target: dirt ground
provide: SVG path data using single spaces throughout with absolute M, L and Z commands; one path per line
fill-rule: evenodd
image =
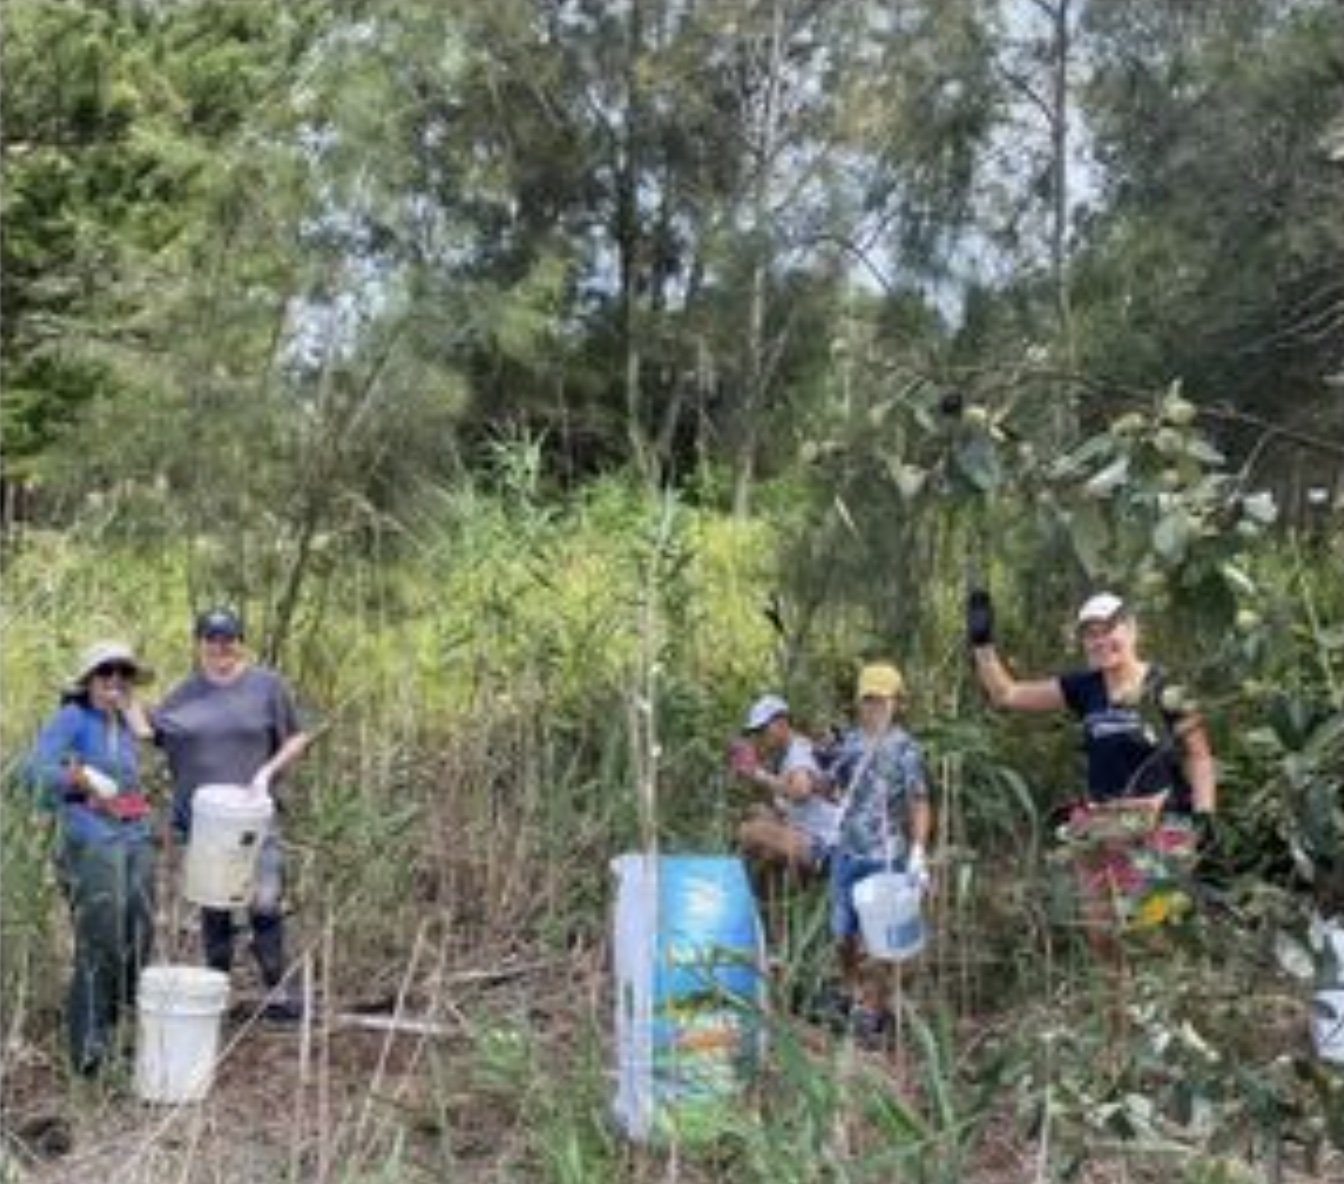
M 606 1024 L 610 1003 L 602 950 L 588 950 L 569 961 L 501 956 L 487 967 L 456 969 L 445 976 L 452 987 L 428 1021 L 426 1001 L 409 996 L 395 1017 L 384 984 L 370 984 L 366 996 L 328 1001 L 306 1025 L 279 1026 L 256 1020 L 256 983 L 244 983 L 222 1027 L 220 1060 L 211 1093 L 201 1104 L 149 1105 L 135 1095 L 130 1064 L 119 1065 L 97 1082 L 71 1080 L 53 1055 L 31 1046 L 7 1049 L 1 1093 L 7 1149 L 0 1184 L 251 1184 L 352 1181 L 529 1181 L 542 1176 L 526 1145 L 536 1133 L 519 1129 L 521 1111 L 496 1089 L 481 1087 L 479 1029 L 491 1016 L 521 1018 L 554 1065 L 577 1053 L 581 1031 Z M 1041 1174 L 1042 1148 L 1006 1113 L 990 1120 L 965 1184 L 1035 1184 L 1052 1176 Z M 630 1149 L 613 1179 L 649 1184 L 672 1179 L 692 1184 L 723 1178 L 710 1163 L 681 1162 L 664 1153 Z M 1089 1166 L 1079 1184 L 1144 1184 L 1185 1178 L 1149 1165 L 1114 1159 Z M 1287 1165 L 1275 1184 L 1344 1183 L 1344 1159 L 1335 1157 L 1309 1176 Z M 836 1042 L 818 1027 L 801 1027 L 808 1056 L 833 1068 Z M 900 1058 L 868 1057 L 864 1064 L 900 1079 Z M 1253 1176 L 1207 1177 L 1239 1184 Z
M 161 1184 L 166 1181 L 233 1183 L 337 1179 L 343 1162 L 390 1157 L 399 1145 L 404 1180 L 439 1179 L 446 1149 L 466 1180 L 490 1178 L 496 1148 L 488 1099 L 478 1106 L 470 1094 L 436 1088 L 447 1067 L 471 1054 L 465 1025 L 450 1018 L 428 1022 L 403 1017 L 410 1031 L 395 1031 L 392 1014 L 319 1010 L 310 1024 L 278 1025 L 254 1018 L 255 1004 L 249 1000 L 231 1009 L 221 1028 L 221 1053 L 211 1091 L 203 1102 L 181 1105 L 149 1104 L 136 1097 L 132 1064 L 117 1064 L 97 1082 L 71 1081 L 63 1068 L 34 1048 L 11 1055 L 4 1085 L 5 1124 L 13 1179 L 30 1184 Z

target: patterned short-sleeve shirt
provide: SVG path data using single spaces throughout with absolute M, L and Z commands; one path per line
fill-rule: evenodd
M 862 858 L 891 858 L 898 861 L 904 858 L 909 845 L 907 822 L 910 802 L 928 796 L 922 752 L 917 742 L 901 727 L 893 727 L 873 741 L 856 730 L 846 737 L 845 747 L 856 751 L 842 753 L 841 764 L 850 770 L 841 822 L 838 847 L 843 853 Z

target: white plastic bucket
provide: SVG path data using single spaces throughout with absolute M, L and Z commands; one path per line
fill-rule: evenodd
M 904 873 L 885 871 L 875 873 L 860 880 L 853 887 L 853 900 L 859 919 L 864 944 L 869 955 L 878 960 L 899 962 L 918 954 L 925 945 L 925 928 L 921 912 L 921 888 Z
M 206 907 L 228 909 L 247 906 L 251 901 L 258 857 L 273 816 L 274 804 L 269 795 L 253 793 L 248 787 L 228 785 L 207 785 L 199 788 L 193 795 L 191 830 L 185 858 L 184 895 L 188 901 Z
M 1313 999 L 1312 1033 L 1315 1050 L 1320 1059 L 1338 1064 L 1344 1064 L 1344 988 L 1337 987 L 1318 990 Z
M 137 1095 L 146 1102 L 179 1103 L 203 1100 L 212 1086 L 218 1049 L 221 1016 L 226 1006 L 229 988 L 228 976 L 219 971 L 194 966 L 168 965 L 145 968 L 140 975 L 138 991 L 139 1033 L 136 1059 L 135 1086 Z

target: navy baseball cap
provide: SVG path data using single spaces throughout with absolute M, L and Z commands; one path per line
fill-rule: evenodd
M 227 608 L 213 608 L 199 615 L 195 624 L 195 635 L 197 639 L 213 639 L 218 638 L 238 640 L 244 637 L 244 630 L 242 620 L 236 612 Z

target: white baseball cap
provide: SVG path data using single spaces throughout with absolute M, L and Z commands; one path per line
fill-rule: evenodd
M 747 715 L 743 730 L 748 733 L 762 729 L 779 716 L 789 714 L 789 706 L 783 698 L 774 694 L 767 694 L 754 702 Z
M 1077 625 L 1081 627 L 1090 623 L 1109 622 L 1127 610 L 1124 601 L 1118 596 L 1110 592 L 1102 592 L 1089 597 L 1080 608 L 1077 615 Z

